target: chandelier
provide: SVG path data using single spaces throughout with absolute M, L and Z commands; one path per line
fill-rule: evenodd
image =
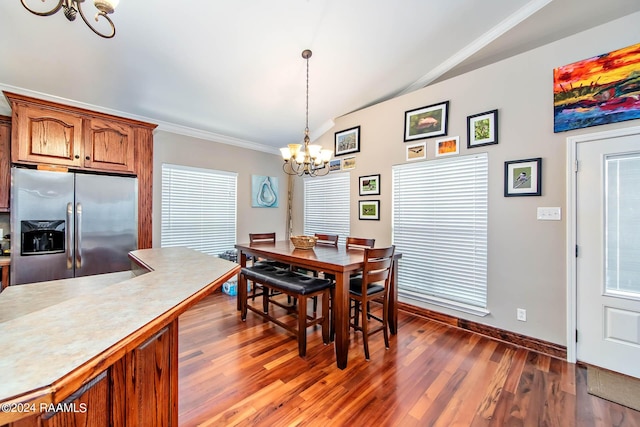
M 313 53 L 307 49 L 302 52 L 302 56 L 306 61 L 307 72 L 306 77 L 306 124 L 304 132 L 304 145 L 300 144 L 290 144 L 286 147 L 280 148 L 281 153 L 284 160 L 283 169 L 287 174 L 301 176 L 307 175 L 312 176 L 319 176 L 326 175 L 329 171 L 328 163 L 332 155 L 332 150 L 322 149 L 322 145 L 310 144 L 308 119 L 309 113 L 309 59 Z
M 54 14 L 63 9 L 65 17 L 70 21 L 74 21 L 78 12 L 85 23 L 95 34 L 105 38 L 112 38 L 115 34 L 115 27 L 112 21 L 107 15 L 113 13 L 120 0 L 94 0 L 94 4 L 98 11 L 93 19 L 98 23 L 99 17 L 103 17 L 109 24 L 111 28 L 110 33 L 103 33 L 94 28 L 84 15 L 81 5 L 86 0 L 59 0 L 57 4 L 51 9 L 47 11 L 41 12 L 32 9 L 24 2 L 27 0 L 21 0 L 22 5 L 30 12 L 39 16 L 49 16 Z M 44 3 L 46 0 L 42 0 Z

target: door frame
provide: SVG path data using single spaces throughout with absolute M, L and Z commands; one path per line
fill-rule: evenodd
M 576 341 L 577 319 L 577 284 L 576 280 L 577 262 L 575 254 L 577 242 L 577 211 L 576 207 L 577 179 L 577 150 L 578 144 L 604 139 L 640 134 L 640 125 L 626 128 L 567 137 L 566 198 L 566 212 L 567 222 L 566 231 L 567 299 L 567 308 L 566 312 L 567 318 L 567 333 L 566 337 L 567 347 L 567 362 L 576 363 L 577 359 L 577 345 Z

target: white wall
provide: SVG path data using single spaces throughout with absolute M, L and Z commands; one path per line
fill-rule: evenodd
M 488 309 L 492 313 L 484 318 L 413 301 L 404 301 L 431 309 L 566 346 L 566 308 L 565 221 L 536 221 L 536 207 L 561 207 L 565 214 L 566 138 L 575 135 L 635 125 L 638 120 L 556 134 L 553 130 L 553 68 L 640 42 L 640 12 L 624 18 L 520 55 L 403 96 L 335 119 L 335 128 L 315 141 L 333 149 L 334 132 L 361 125 L 361 152 L 356 154 L 356 169 L 351 171 L 351 235 L 376 238 L 376 245 L 391 244 L 391 167 L 406 161 L 403 131 L 405 111 L 449 100 L 450 104 L 448 136 L 460 136 L 461 154 L 486 151 L 489 155 L 489 176 Z M 505 161 L 542 157 L 542 197 L 503 197 L 503 170 Z M 466 116 L 493 109 L 499 109 L 499 144 L 466 150 Z M 358 221 L 358 176 L 380 173 L 381 177 L 381 221 Z M 294 233 L 302 231 L 301 185 L 296 188 L 296 216 L 294 220 Z M 528 317 L 527 322 L 516 321 L 516 308 L 526 308 Z M 427 139 L 427 161 L 434 158 L 434 138 Z
M 237 243 L 248 242 L 248 233 L 276 231 L 278 238 L 284 238 L 286 230 L 287 179 L 282 170 L 282 162 L 280 156 L 185 136 L 159 131 L 154 134 L 153 219 L 153 247 L 160 247 L 162 189 L 161 180 L 162 163 L 169 163 L 238 173 L 237 188 Z M 251 175 L 276 176 L 279 180 L 279 208 L 251 208 Z

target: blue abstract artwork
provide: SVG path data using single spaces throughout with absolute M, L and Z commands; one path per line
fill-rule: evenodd
M 278 207 L 279 200 L 278 193 L 278 177 L 273 177 L 257 175 L 252 175 L 252 187 L 251 191 L 252 203 L 252 207 L 267 208 L 274 208 Z

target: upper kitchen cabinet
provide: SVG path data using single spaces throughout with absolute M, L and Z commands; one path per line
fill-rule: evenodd
M 92 118 L 85 121 L 85 131 L 86 135 L 84 149 L 84 167 L 94 169 L 99 169 L 111 171 L 134 172 L 134 133 L 132 127 L 124 123 L 111 121 L 98 118 Z
M 46 163 L 72 167 L 83 167 L 82 153 L 82 140 L 83 120 L 81 116 L 49 109 L 35 107 L 31 105 L 17 104 L 12 105 L 14 134 L 12 162 Z
M 10 149 L 11 127 L 11 117 L 4 116 L 0 116 L 0 212 L 9 212 L 10 190 L 11 179 L 10 174 Z
M 34 98 L 4 91 L 12 110 L 10 147 L 12 163 L 28 165 L 54 165 L 78 171 L 135 175 L 138 179 L 138 249 L 152 248 L 152 201 L 153 131 L 157 125 Z M 3 184 L 3 175 L 6 166 L 8 172 L 8 147 L 3 148 L 2 130 L 0 130 L 0 150 L 3 162 L 0 166 L 0 211 L 2 211 L 5 197 L 8 201 L 8 185 Z
M 6 92 L 3 92 L 11 105 L 13 117 L 12 163 L 41 164 L 59 165 L 70 168 L 132 174 L 136 174 L 135 149 L 136 128 L 153 129 L 155 125 L 100 113 Z

